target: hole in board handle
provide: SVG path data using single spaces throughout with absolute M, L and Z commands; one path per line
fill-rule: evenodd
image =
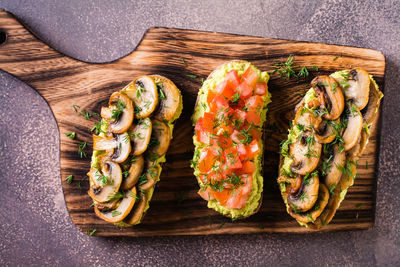
M 0 30 L 0 46 L 4 44 L 5 43 L 7 39 L 7 35 L 5 31 L 1 29 Z

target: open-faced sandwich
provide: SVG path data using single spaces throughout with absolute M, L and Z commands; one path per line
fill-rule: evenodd
M 199 195 L 208 202 L 208 207 L 213 209 L 233 219 L 245 218 L 257 212 L 261 204 L 263 188 L 262 166 L 263 154 L 262 127 L 266 119 L 267 105 L 270 101 L 270 96 L 267 85 L 269 78 L 268 72 L 262 72 L 249 62 L 245 61 L 232 61 L 218 68 L 211 73 L 200 89 L 192 120 L 195 127 L 195 134 L 193 138 L 195 151 L 191 166 L 200 186 Z
M 311 87 L 302 100 L 296 107 L 294 119 L 289 130 L 288 138 L 281 143 L 280 175 L 278 181 L 283 199 L 287 207 L 287 212 L 300 224 L 311 228 L 318 229 L 329 223 L 345 196 L 348 188 L 352 186 L 357 173 L 356 168 L 358 159 L 364 151 L 378 114 L 381 99 L 383 95 L 371 75 L 361 68 L 339 71 L 327 76 L 317 76 L 311 83 Z
M 95 213 L 99 218 L 119 226 L 131 226 L 140 223 L 149 205 L 155 186 L 161 174 L 161 167 L 160 163 L 165 162 L 165 156 L 172 138 L 173 123 L 180 115 L 183 107 L 181 92 L 172 81 L 164 77 L 156 75 L 144 75 L 137 78 L 120 91 L 112 93 L 107 107 L 102 107 L 101 112 L 102 119 L 98 128 L 96 135 L 93 135 L 93 153 L 89 175 L 90 187 L 88 193 L 93 200 Z

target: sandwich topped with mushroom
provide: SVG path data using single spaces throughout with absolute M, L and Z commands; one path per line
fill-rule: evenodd
M 349 187 L 353 185 L 357 173 L 356 169 L 357 161 L 366 147 L 373 125 L 376 121 L 381 99 L 383 95 L 373 78 L 364 69 L 356 68 L 357 69 L 338 71 L 328 76 L 324 75 L 315 77 L 311 83 L 311 87 L 302 100 L 295 108 L 295 116 L 287 138 L 281 144 L 281 155 L 279 176 L 278 181 L 283 199 L 287 207 L 287 212 L 301 225 L 315 229 L 319 229 L 329 223 L 343 200 Z
M 96 132 L 93 136 L 93 151 L 91 168 L 88 174 L 90 183 L 89 196 L 93 199 L 95 213 L 99 218 L 119 226 L 131 226 L 140 223 L 149 205 L 155 186 L 161 174 L 161 163 L 165 161 L 165 155 L 169 146 L 175 121 L 181 114 L 183 105 L 181 92 L 172 81 L 162 76 L 156 75 L 144 75 L 137 78 L 120 91 L 112 93 L 107 107 L 101 107 L 101 121 L 96 128 Z

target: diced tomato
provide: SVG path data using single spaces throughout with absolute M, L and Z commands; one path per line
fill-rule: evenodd
M 218 96 L 216 96 L 212 101 L 210 105 L 210 111 L 214 113 L 220 112 L 221 110 L 225 110 L 230 107 L 227 101 L 224 96 L 220 95 Z
M 225 206 L 230 209 L 239 209 L 243 208 L 246 204 L 249 198 L 250 193 L 252 188 L 251 179 L 251 177 L 245 174 L 243 175 L 242 175 L 244 184 L 238 188 L 232 191 L 232 193 L 227 201 L 226 200 Z
M 212 132 L 211 131 L 213 130 L 214 122 L 214 114 L 213 114 L 209 112 L 205 112 L 203 116 L 202 126 L 204 131 Z
M 214 129 L 215 134 L 218 135 L 228 136 L 233 132 L 233 128 L 232 125 L 227 125 L 224 123 L 221 124 L 217 127 Z
M 233 144 L 232 140 L 230 139 L 232 138 L 221 136 L 219 136 L 218 144 L 217 145 L 225 149 L 228 148 L 230 148 Z
M 216 93 L 214 91 L 210 90 L 209 92 L 208 90 L 207 99 L 207 103 L 210 104 L 216 96 Z
M 253 159 L 260 151 L 260 149 L 259 140 L 255 140 L 255 138 L 247 147 L 247 155 L 248 159 Z
M 237 147 L 237 152 L 238 150 L 240 160 L 242 161 L 246 158 L 247 152 L 246 148 L 244 144 L 240 143 Z
M 209 189 L 204 190 L 204 191 L 200 189 L 198 192 L 198 193 L 203 199 L 207 201 L 214 200 L 215 198 L 213 192 Z
M 232 148 L 233 149 L 227 149 L 225 152 L 225 158 L 226 164 L 229 169 L 240 169 L 242 166 L 241 159 L 240 161 L 239 153 Z
M 232 190 L 226 189 L 222 191 L 213 191 L 213 193 L 214 197 L 218 200 L 221 205 L 225 205 L 228 199 L 230 198 Z
M 259 113 L 261 110 L 263 106 L 263 99 L 261 96 L 255 95 L 256 96 L 252 96 L 245 101 L 246 106 L 248 111 L 254 111 Z
M 260 139 L 262 134 L 260 130 L 254 127 L 255 128 L 253 128 L 248 132 L 252 135 L 252 139 L 260 140 L 258 139 Z
M 227 86 L 232 88 L 234 90 L 239 86 L 240 80 L 240 79 L 236 71 L 235 70 L 231 70 L 226 74 L 225 79 L 227 82 Z
M 224 81 L 217 85 L 214 91 L 217 96 L 220 95 L 221 95 L 227 98 L 225 99 L 230 99 L 234 94 L 234 90 L 236 89 L 229 86 L 227 80 L 224 80 Z
M 207 145 L 211 144 L 210 133 L 209 133 L 202 131 L 198 131 L 196 130 L 197 141 Z
M 236 172 L 239 174 L 243 174 L 245 173 L 249 174 L 253 174 L 255 172 L 256 168 L 255 164 L 251 161 L 244 161 L 246 162 L 242 162 L 242 168 Z
M 242 110 L 238 109 L 235 109 L 234 111 L 234 115 L 236 119 L 240 120 L 240 122 L 244 123 L 246 119 L 246 112 Z
M 195 129 L 196 131 L 211 132 L 212 132 L 214 124 L 214 114 L 207 112 L 205 112 L 203 116 L 204 117 L 199 118 L 196 124 Z
M 233 129 L 233 132 L 230 136 L 232 141 L 233 141 L 238 144 L 241 143 L 239 137 L 239 131 L 235 129 L 234 131 Z
M 241 82 L 238 88 L 238 92 L 239 92 L 241 98 L 244 99 L 248 98 L 249 97 L 253 94 L 253 87 L 249 86 L 246 81 L 242 81 L 244 82 Z
M 208 173 L 208 176 L 209 182 L 221 181 L 221 180 L 225 179 L 225 173 L 220 169 L 219 168 L 218 172 L 213 171 Z M 221 164 L 220 166 L 222 166 Z
M 217 159 L 218 151 L 213 147 L 208 147 L 202 150 L 200 157 L 199 164 L 198 164 L 200 172 L 205 173 L 209 172 Z
M 249 86 L 254 87 L 257 81 L 257 78 L 258 76 L 255 70 L 250 66 L 249 66 L 247 70 L 245 72 L 242 77 L 242 81 L 246 81 Z
M 214 91 L 217 95 L 221 95 L 229 99 L 233 96 L 237 87 L 239 86 L 240 80 L 235 70 L 230 70 L 226 75 L 224 81 L 217 85 Z
M 241 98 L 240 97 L 237 101 L 233 102 L 229 102 L 230 106 L 235 109 L 239 109 L 242 110 L 245 105 L 245 101 Z
M 261 124 L 260 116 L 257 112 L 253 111 L 250 111 L 246 112 L 246 118 L 247 122 L 252 123 L 257 126 Z
M 268 89 L 267 84 L 263 82 L 257 82 L 255 86 L 255 88 L 254 92 L 257 96 L 258 95 L 262 96 L 266 94 Z

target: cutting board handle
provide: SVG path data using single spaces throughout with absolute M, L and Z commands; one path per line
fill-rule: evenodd
M 47 96 L 51 87 L 48 86 L 49 82 L 43 81 L 50 81 L 55 82 L 57 77 L 63 76 L 75 69 L 75 70 L 88 65 L 88 64 L 71 58 L 57 51 L 46 44 L 37 36 L 30 31 L 27 26 L 22 24 L 15 16 L 8 12 L 0 9 L 0 68 L 32 86 L 35 89 L 48 100 Z

